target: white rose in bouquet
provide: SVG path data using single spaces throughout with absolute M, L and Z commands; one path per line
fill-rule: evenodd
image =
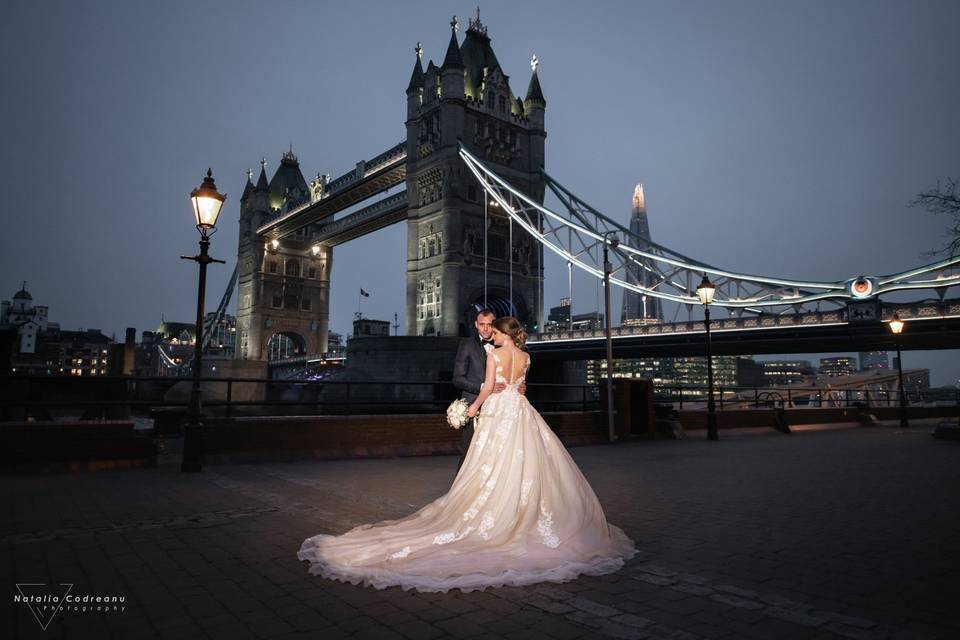
M 469 404 L 463 399 L 456 399 L 448 407 L 446 413 L 448 424 L 455 429 L 459 429 L 463 427 L 469 419 L 468 414 Z

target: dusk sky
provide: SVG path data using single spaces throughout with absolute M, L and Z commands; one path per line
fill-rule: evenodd
M 524 95 L 534 52 L 546 101 L 546 170 L 599 210 L 628 222 L 634 183 L 644 182 L 652 239 L 687 255 L 729 270 L 783 277 L 835 281 L 858 275 L 884 275 L 932 261 L 925 253 L 944 244 L 947 221 L 906 205 L 916 193 L 960 172 L 959 2 L 804 1 L 764 2 L 483 2 L 480 14 L 515 94 Z M 236 259 L 239 203 L 247 171 L 265 155 L 271 176 L 291 142 L 307 179 L 319 172 L 336 177 L 405 138 L 406 88 L 420 40 L 425 60 L 442 61 L 453 13 L 465 24 L 477 5 L 457 2 L 7 2 L 0 28 L 4 137 L 2 158 L 4 249 L 0 255 L 0 299 L 10 299 L 24 279 L 36 303 L 50 306 L 50 318 L 66 329 L 97 328 L 122 337 L 125 326 L 150 331 L 165 319 L 192 322 L 196 303 L 197 264 L 178 258 L 198 249 L 188 197 L 209 166 L 228 199 L 210 252 L 229 263 L 210 267 L 208 309 L 215 309 Z M 364 316 L 404 322 L 406 225 L 399 224 L 334 249 L 330 328 L 347 334 L 361 287 L 373 294 L 363 300 Z M 905 353 L 905 367 L 930 367 L 933 385 L 956 384 L 960 378 L 960 351 Z M 546 261 L 545 305 L 554 306 L 566 292 L 565 269 L 559 261 Z M 573 305 L 577 313 L 595 309 L 595 284 L 585 275 L 577 278 Z

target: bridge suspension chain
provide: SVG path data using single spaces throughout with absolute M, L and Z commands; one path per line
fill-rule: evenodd
M 721 269 L 691 258 L 639 236 L 589 205 L 543 171 L 545 182 L 563 205 L 565 213 L 558 213 L 538 203 L 508 183 L 462 146 L 458 153 L 486 192 L 509 217 L 545 247 L 573 266 L 599 279 L 603 278 L 602 248 L 607 245 L 613 269 L 609 282 L 626 290 L 688 306 L 700 305 L 695 291 L 702 275 L 709 274 L 716 288 L 713 304 L 738 313 L 772 311 L 782 313 L 811 310 L 809 305 L 823 303 L 842 306 L 849 302 L 874 298 L 881 293 L 914 289 L 934 289 L 942 298 L 948 287 L 960 285 L 960 256 L 954 257 L 899 273 L 877 277 L 862 276 L 831 282 L 797 280 L 742 273 Z M 642 271 L 652 275 L 649 286 L 628 281 L 627 275 L 631 270 L 635 273 Z

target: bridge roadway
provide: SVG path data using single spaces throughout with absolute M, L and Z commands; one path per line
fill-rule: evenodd
M 357 163 L 356 168 L 327 183 L 322 198 L 273 218 L 257 229 L 257 235 L 278 239 L 295 232 L 306 225 L 318 223 L 333 215 L 388 189 L 406 182 L 406 140 L 369 160 Z M 380 226 L 400 221 L 400 217 Z
M 712 346 L 714 355 L 851 352 L 895 349 L 895 342 L 886 322 L 847 322 L 844 310 L 829 312 L 713 319 L 711 323 Z M 618 358 L 703 356 L 705 349 L 705 327 L 702 321 L 617 327 L 612 329 L 614 356 Z M 903 350 L 960 349 L 960 299 L 906 305 L 884 304 L 883 318 L 897 312 L 907 323 L 899 341 Z M 529 352 L 540 359 L 555 360 L 604 359 L 606 352 L 604 329 L 568 332 L 547 333 L 532 337 L 528 342 Z

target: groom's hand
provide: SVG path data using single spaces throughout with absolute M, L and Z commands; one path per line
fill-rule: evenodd
M 506 384 L 502 382 L 496 382 L 492 390 L 492 393 L 499 393 L 503 391 L 506 387 Z

